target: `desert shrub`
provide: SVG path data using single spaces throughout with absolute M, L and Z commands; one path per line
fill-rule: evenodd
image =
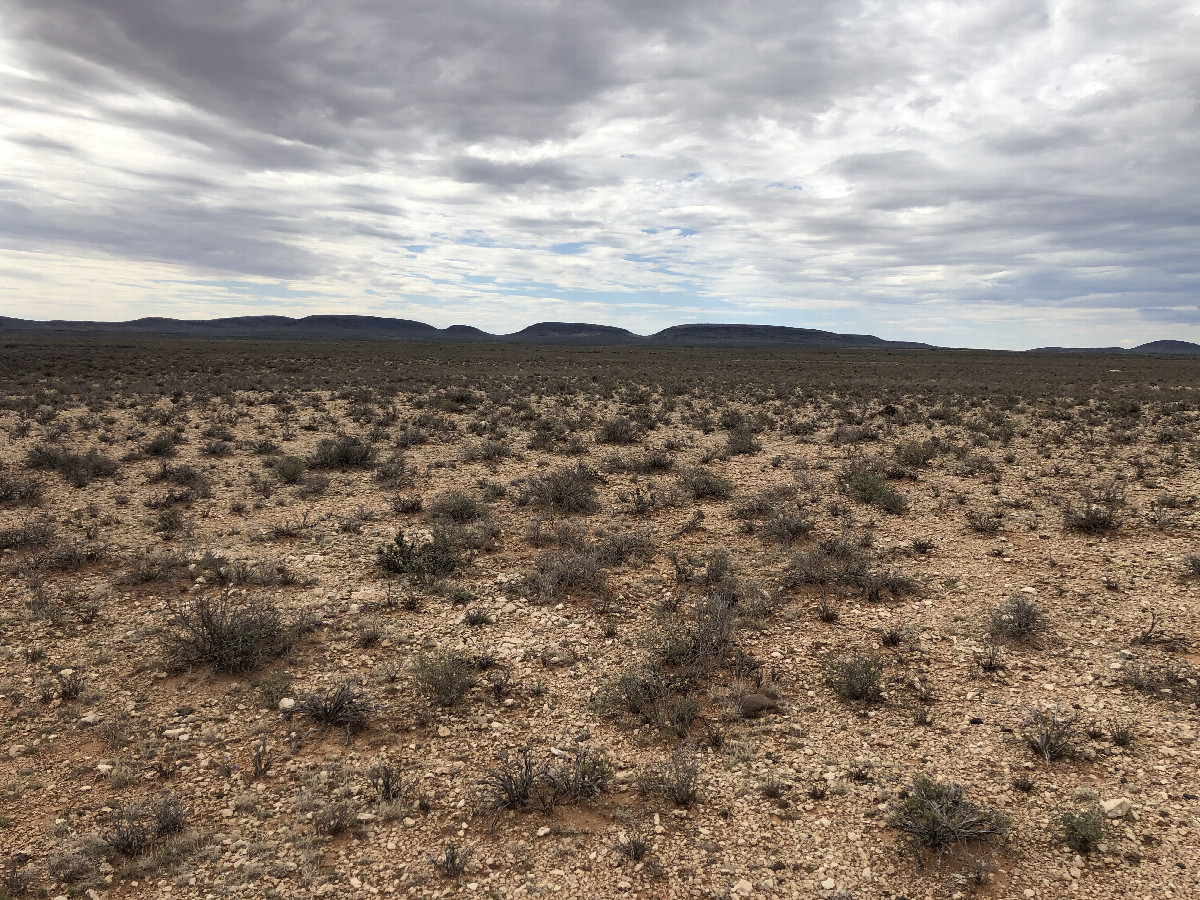
M 534 570 L 526 576 L 525 585 L 544 603 L 553 602 L 572 589 L 601 593 L 606 591 L 607 581 L 595 552 L 552 550 L 542 554 L 536 562 Z
M 413 676 L 416 690 L 432 702 L 445 707 L 452 706 L 465 696 L 477 683 L 476 666 L 471 658 L 459 651 L 445 651 L 433 654 L 421 654 L 416 657 L 413 666 Z
M 435 495 L 427 505 L 427 512 L 431 519 L 446 519 L 460 524 L 474 522 L 487 516 L 487 505 L 463 491 L 451 490 Z
M 990 632 L 994 638 L 1025 639 L 1043 627 L 1044 615 L 1038 603 L 1022 595 L 1015 595 L 991 612 Z
M 37 548 L 49 544 L 54 538 L 56 531 L 54 524 L 48 519 L 31 519 L 12 527 L 0 529 L 0 550 Z
M 593 470 L 581 462 L 571 466 L 566 466 L 542 476 L 531 476 L 526 480 L 524 492 L 518 497 L 518 503 L 549 507 L 564 513 L 593 513 L 599 509 L 595 486 L 601 477 Z
M 857 462 L 850 465 L 840 476 L 841 484 L 848 495 L 857 501 L 867 503 L 883 511 L 894 514 L 902 514 L 907 511 L 908 502 L 905 496 L 890 485 L 885 477 L 877 471 L 873 465 L 865 462 Z
M 367 729 L 371 706 L 368 700 L 348 683 L 344 683 L 321 694 L 309 693 L 303 697 L 298 709 L 314 721 L 330 727 L 344 728 L 348 737 Z
M 1077 853 L 1087 855 L 1095 850 L 1103 838 L 1105 821 L 1103 811 L 1097 806 L 1081 812 L 1068 811 L 1061 814 L 1059 822 L 1063 830 L 1064 839 L 1068 846 Z
M 446 530 L 435 527 L 432 539 L 422 542 L 410 541 L 402 530 L 398 531 L 392 542 L 377 548 L 377 564 L 385 573 L 410 575 L 418 581 L 427 583 L 452 574 L 459 566 L 458 554 Z
M 708 499 L 726 499 L 733 494 L 734 488 L 732 481 L 704 467 L 694 467 L 681 472 L 678 481 L 678 486 L 695 500 Z
M 370 768 L 367 773 L 369 782 L 374 790 L 380 803 L 386 804 L 395 802 L 402 798 L 404 792 L 401 774 L 398 768 L 385 761 L 381 761 Z
M 219 671 L 235 674 L 247 674 L 268 660 L 276 658 L 289 651 L 295 642 L 295 630 L 285 622 L 281 612 L 271 601 L 259 598 L 211 597 L 205 596 L 184 604 L 168 601 L 170 616 L 167 628 L 161 638 L 163 654 L 168 664 L 174 668 L 185 669 L 193 665 L 206 664 Z
M 1075 726 L 1077 715 L 1063 716 L 1057 704 L 1048 714 L 1044 710 L 1031 709 L 1022 724 L 1022 737 L 1033 752 L 1044 758 L 1047 763 L 1074 754 L 1074 743 L 1080 733 Z
M 1001 509 L 997 508 L 990 510 L 972 510 L 965 515 L 969 527 L 975 532 L 983 534 L 992 534 L 998 532 L 1003 524 L 1005 512 Z
M 180 441 L 180 435 L 174 431 L 164 431 L 158 433 L 145 444 L 141 448 L 143 455 L 154 457 L 161 457 L 174 456 L 177 452 L 177 445 Z
M 355 813 L 350 804 L 344 801 L 338 801 L 325 804 L 313 813 L 312 820 L 316 834 L 327 836 L 335 836 L 343 833 L 351 828 L 355 820 Z
M 160 838 L 168 835 L 181 833 L 185 829 L 189 818 L 188 813 L 181 800 L 173 794 L 163 793 L 154 803 L 149 810 L 154 823 L 155 836 Z
M 21 476 L 7 472 L 0 472 L 0 506 L 11 505 L 22 505 L 32 507 L 42 506 L 43 501 L 43 487 L 42 482 L 34 478 Z
M 743 427 L 733 429 L 729 432 L 722 452 L 724 456 L 747 455 L 752 455 L 762 451 L 762 446 L 750 429 Z
M 304 460 L 298 456 L 292 455 L 286 455 L 276 459 L 273 464 L 272 469 L 276 478 L 283 484 L 295 484 L 299 483 L 307 468 Z
M 925 441 L 907 441 L 897 443 L 893 449 L 893 454 L 896 460 L 900 465 L 910 468 L 920 468 L 926 466 L 936 458 L 938 452 L 936 444 L 930 440 Z
M 26 458 L 26 465 L 31 468 L 51 470 L 55 471 L 74 487 L 80 488 L 87 485 L 96 478 L 109 477 L 116 473 L 118 467 L 116 462 L 95 449 L 91 449 L 82 454 L 71 452 L 57 446 L 41 445 L 29 451 Z
M 596 439 L 599 443 L 616 444 L 630 444 L 639 441 L 643 435 L 643 429 L 638 423 L 626 417 L 619 416 L 604 421 L 596 432 Z
M 939 783 L 923 774 L 915 774 L 911 784 L 889 811 L 889 823 L 912 837 L 919 847 L 941 851 L 967 841 L 1002 839 L 1012 827 L 1010 818 L 999 811 L 966 799 L 963 787 L 956 783 Z
M 632 560 L 647 561 L 653 556 L 654 550 L 653 542 L 649 533 L 644 531 L 622 531 L 601 534 L 592 551 L 600 565 L 610 566 L 623 564 Z
M 808 536 L 813 528 L 812 522 L 806 518 L 797 510 L 781 510 L 776 512 L 759 526 L 758 532 L 762 537 L 776 542 L 787 548 L 791 546 L 793 542 Z
M 659 449 L 653 449 L 641 454 L 627 454 L 623 455 L 616 453 L 611 454 L 604 459 L 604 467 L 606 471 L 622 473 L 633 473 L 645 475 L 654 474 L 668 471 L 674 467 L 674 460 L 666 451 Z
M 359 468 L 371 465 L 375 458 L 375 449 L 355 435 L 340 434 L 334 437 L 321 439 L 308 460 L 309 467 L 319 469 Z
M 1113 481 L 1097 490 L 1084 490 L 1080 502 L 1070 505 L 1064 510 L 1063 517 L 1064 529 L 1086 533 L 1099 533 L 1114 529 L 1118 523 L 1118 512 L 1124 504 L 1123 492 L 1119 484 Z
M 831 655 L 825 659 L 822 668 L 826 684 L 842 702 L 877 703 L 882 701 L 882 677 L 884 669 L 884 660 L 876 654 L 859 652 L 847 657 L 839 657 Z
M 112 826 L 102 834 L 106 844 L 116 852 L 130 857 L 139 856 L 149 850 L 155 837 L 151 817 L 139 806 L 126 806 L 118 809 L 113 817 Z

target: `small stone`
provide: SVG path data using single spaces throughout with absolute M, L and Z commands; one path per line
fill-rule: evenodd
M 439 726 L 437 733 L 439 737 L 444 738 L 450 737 L 452 733 L 450 727 L 444 726 Z
M 1105 801 L 1101 804 L 1106 817 L 1111 818 L 1122 818 L 1131 811 L 1132 805 L 1130 800 L 1126 798 L 1114 798 Z
M 538 838 L 543 837 L 550 833 L 550 827 L 544 826 L 539 828 L 537 832 Z
M 374 820 L 377 818 L 376 814 L 368 812 L 361 812 L 356 817 L 357 821 L 362 822 L 369 822 Z
M 820 887 L 825 890 L 830 891 L 836 889 L 836 880 L 832 876 L 822 881 Z
M 20 744 L 13 744 L 8 749 L 8 755 L 12 758 L 16 758 L 24 754 L 27 749 L 26 745 Z
M 736 883 L 731 889 L 731 893 L 736 895 L 747 896 L 753 892 L 753 886 L 750 881 L 743 879 Z
M 411 828 L 416 825 L 416 821 L 410 817 L 405 817 L 403 820 L 403 825 L 406 827 Z
M 103 720 L 103 716 L 93 710 L 79 717 L 82 724 L 91 726 L 97 724 Z
M 360 879 L 352 876 L 349 881 L 351 887 L 357 889 L 362 887 L 362 883 Z
M 294 698 L 282 698 L 279 703 L 279 710 L 282 712 L 289 712 L 295 709 L 296 701 Z

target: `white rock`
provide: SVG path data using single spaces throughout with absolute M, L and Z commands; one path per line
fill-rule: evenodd
M 753 886 L 750 881 L 743 879 L 738 882 L 731 888 L 731 892 L 736 895 L 747 896 L 753 892 Z
M 279 703 L 279 710 L 283 712 L 288 712 L 294 710 L 296 703 L 296 699 L 288 697 L 290 698 L 282 698 Z
M 537 832 L 537 837 L 543 837 L 550 833 L 550 827 L 544 826 L 539 828 Z
M 821 882 L 821 886 L 824 890 L 833 891 L 836 887 L 836 880 L 830 877 Z
M 1101 805 L 1106 817 L 1111 818 L 1121 818 L 1128 814 L 1132 807 L 1131 801 L 1126 798 L 1115 798 L 1104 801 Z

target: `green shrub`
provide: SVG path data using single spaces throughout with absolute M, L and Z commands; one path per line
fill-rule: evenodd
M 300 481 L 306 470 L 306 465 L 303 459 L 294 455 L 286 455 L 275 460 L 273 466 L 274 475 L 282 484 L 295 484 Z
M 827 657 L 823 665 L 825 682 L 838 698 L 845 702 L 877 703 L 882 701 L 882 686 L 881 681 L 884 668 L 884 660 L 874 653 L 858 653 L 849 657 L 841 658 L 832 655 Z
M 377 548 L 377 564 L 385 573 L 410 575 L 419 582 L 428 583 L 451 574 L 459 567 L 458 554 L 445 530 L 436 528 L 431 540 L 418 543 L 407 539 L 403 531 L 398 531 L 392 542 Z
M 375 456 L 375 449 L 356 436 L 341 434 L 334 437 L 322 439 L 309 457 L 308 464 L 311 468 L 322 469 L 355 468 L 368 466 L 373 463 Z
M 1062 814 L 1059 820 L 1064 832 L 1064 840 L 1071 849 L 1080 854 L 1087 855 L 1094 851 L 1103 838 L 1105 821 L 1103 812 L 1098 806 L 1081 812 L 1069 811 Z

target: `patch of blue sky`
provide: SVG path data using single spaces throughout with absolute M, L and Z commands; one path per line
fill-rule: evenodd
M 549 246 L 551 252 L 562 255 L 576 255 L 584 252 L 591 245 L 590 242 L 566 242 Z
M 470 230 L 452 240 L 457 244 L 482 247 L 496 247 L 501 246 L 484 232 L 480 230 Z
M 642 233 L 652 235 L 656 235 L 662 233 L 673 232 L 680 237 L 688 237 L 700 233 L 696 230 L 678 226 L 665 226 L 663 227 L 649 227 L 641 229 Z

